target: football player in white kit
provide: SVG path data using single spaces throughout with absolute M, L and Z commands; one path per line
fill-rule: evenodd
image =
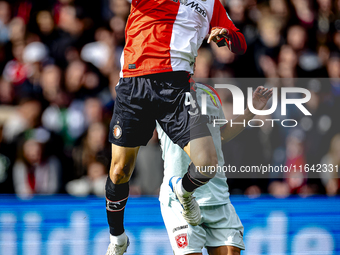
M 173 143 L 157 122 L 157 130 L 163 152 L 162 156 L 164 160 L 164 178 L 161 186 L 159 199 L 161 203 L 161 210 L 163 218 L 169 237 L 173 251 L 175 255 L 183 255 L 185 254 L 196 255 L 202 254 L 202 248 L 206 247 L 210 255 L 233 255 L 240 254 L 240 251 L 245 249 L 243 241 L 243 226 L 234 208 L 229 199 L 229 190 L 225 174 L 221 171 L 216 173 L 215 177 L 206 184 L 196 189 L 194 194 L 200 207 L 201 215 L 201 221 L 199 225 L 193 226 L 187 223 L 182 216 L 182 207 L 176 196 L 175 187 L 180 187 L 181 177 L 186 172 L 191 159 L 178 145 Z M 222 148 L 222 139 L 226 142 L 237 136 L 244 128 L 243 125 L 226 126 L 221 130 L 221 125 L 213 125 L 213 119 L 225 119 L 221 102 L 215 91 L 212 87 L 198 83 L 193 86 L 196 93 L 197 102 L 201 108 L 201 97 L 202 93 L 209 94 L 207 100 L 207 114 L 209 118 L 208 126 L 212 135 L 218 157 L 218 165 L 223 167 L 224 163 Z M 253 104 L 255 109 L 262 110 L 266 105 L 272 94 L 272 89 L 268 89 L 263 87 L 258 87 L 253 94 Z M 255 116 L 246 108 L 245 114 L 234 119 L 235 122 L 247 122 Z M 208 99 L 211 94 L 211 100 Z

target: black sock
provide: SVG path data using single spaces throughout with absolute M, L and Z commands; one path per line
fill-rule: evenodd
M 208 182 L 211 178 L 205 176 L 198 171 L 197 171 L 195 166 L 192 162 L 189 166 L 188 171 L 184 176 L 182 180 L 182 184 L 184 189 L 188 192 L 192 192 L 193 191 L 197 188 L 204 185 L 204 184 L 208 183 Z
M 106 209 L 108 222 L 110 229 L 110 234 L 116 236 L 120 235 L 120 234 L 124 233 L 124 227 L 123 223 L 124 219 L 124 211 L 126 203 L 128 198 L 129 192 L 129 183 L 118 184 L 114 184 L 108 176 L 105 188 L 106 192 Z

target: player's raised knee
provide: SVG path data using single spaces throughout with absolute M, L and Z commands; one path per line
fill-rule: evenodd
M 114 184 L 120 184 L 128 182 L 131 176 L 132 170 L 133 172 L 132 166 L 130 166 L 130 164 L 125 165 L 117 163 L 113 163 L 112 161 L 110 169 L 110 177 L 111 179 Z
M 206 176 L 210 178 L 212 178 L 215 176 L 218 163 L 217 157 L 216 153 L 207 153 L 209 154 L 202 153 L 202 154 L 197 156 L 197 160 L 193 161 L 196 167 L 196 170 Z
M 213 140 L 211 136 L 206 136 L 208 137 L 197 138 L 199 139 L 192 140 L 187 148 L 189 148 L 189 153 L 188 153 L 191 159 L 195 166 L 207 169 L 209 168 L 208 172 L 214 173 L 210 170 L 217 166 L 218 162 L 217 154 Z
M 202 155 L 201 155 L 199 160 L 201 161 L 201 165 L 204 166 L 216 166 L 218 163 L 217 155 L 215 151 L 214 149 L 214 151 L 207 153 L 202 153 Z

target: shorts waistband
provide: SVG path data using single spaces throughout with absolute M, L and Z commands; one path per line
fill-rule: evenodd
M 141 76 L 141 77 L 150 79 L 161 80 L 190 80 L 191 76 L 192 75 L 188 72 L 184 71 L 171 71 L 173 72 L 168 72 L 152 74 Z

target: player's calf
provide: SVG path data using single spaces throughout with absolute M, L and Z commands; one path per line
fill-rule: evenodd
M 137 154 L 139 147 L 129 148 L 122 147 L 112 144 L 112 157 L 109 178 L 108 176 L 105 188 L 106 200 L 106 209 L 108 222 L 110 229 L 110 244 L 108 250 L 107 255 L 120 255 L 125 252 L 129 243 L 128 239 L 125 233 L 123 224 L 125 207 L 129 194 L 129 180 L 134 168 Z
M 183 188 L 188 192 L 192 192 L 197 188 L 208 183 L 210 179 L 214 177 L 215 173 L 207 174 L 206 175 L 200 172 L 193 163 L 191 163 L 188 168 L 188 172 L 184 175 L 182 182 Z
M 183 148 L 190 157 L 193 162 L 189 165 L 188 172 L 184 175 L 182 183 L 184 190 L 188 192 L 193 192 L 197 188 L 208 183 L 209 180 L 215 176 L 216 172 L 216 167 L 218 163 L 217 155 L 213 140 L 211 136 L 207 136 L 198 138 L 191 141 Z
M 216 151 L 215 146 L 213 140 L 211 136 L 207 136 L 199 138 L 190 141 L 189 143 L 184 149 L 191 159 L 195 166 L 194 170 L 189 168 L 189 172 L 191 170 L 193 175 L 193 171 L 197 172 L 210 179 L 214 177 L 216 173 L 214 170 L 218 164 L 218 160 Z
M 107 217 L 110 229 L 110 244 L 108 248 L 107 255 L 119 255 L 123 254 L 126 250 L 129 244 L 129 240 L 125 233 L 123 224 L 124 216 L 124 211 L 127 201 L 129 193 L 129 183 L 118 184 L 114 184 L 108 176 L 105 188 L 106 194 L 106 205 Z
M 124 233 L 124 229 L 123 222 L 125 205 L 126 205 L 129 193 L 129 183 L 118 184 L 114 184 L 108 176 L 105 188 L 106 196 L 106 205 L 107 217 L 110 228 L 110 234 L 114 236 L 118 236 Z

